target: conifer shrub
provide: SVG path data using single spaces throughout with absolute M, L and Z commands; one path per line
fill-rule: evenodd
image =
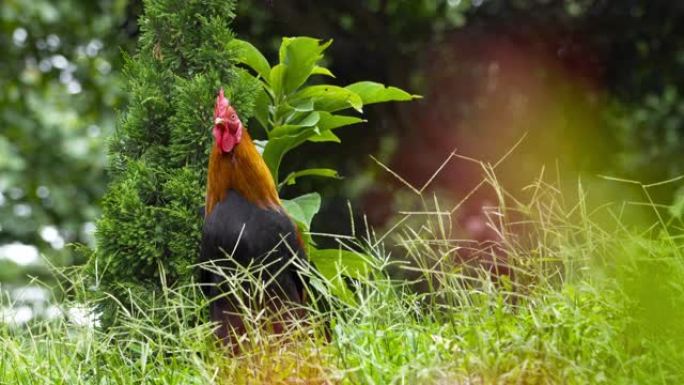
M 102 216 L 97 225 L 97 249 L 90 258 L 87 268 L 93 278 L 93 289 L 100 301 L 103 325 L 111 325 L 115 320 L 117 311 L 134 297 L 152 301 L 163 283 L 171 287 L 181 287 L 192 282 L 201 231 L 207 160 L 211 143 L 210 128 L 216 89 L 224 86 L 232 103 L 245 121 L 251 116 L 258 84 L 245 70 L 235 66 L 236 57 L 229 44 L 234 37 L 229 27 L 234 17 L 235 0 L 146 0 L 137 54 L 126 58 L 124 71 L 127 79 L 128 105 L 109 144 L 111 183 L 102 201 Z

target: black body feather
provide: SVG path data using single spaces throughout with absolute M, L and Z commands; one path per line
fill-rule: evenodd
M 299 273 L 299 268 L 306 265 L 305 253 L 298 239 L 294 223 L 284 212 L 282 208 L 274 209 L 261 208 L 248 201 L 236 191 L 230 190 L 205 219 L 203 230 L 200 257 L 200 263 L 204 263 L 200 275 L 201 284 L 205 294 L 210 300 L 210 315 L 212 320 L 220 323 L 217 335 L 222 339 L 229 337 L 232 328 L 234 332 L 240 334 L 245 332 L 244 321 L 240 318 L 241 311 L 239 303 L 234 295 L 228 295 L 226 276 L 230 277 L 238 269 L 250 266 L 261 272 L 261 281 L 272 282 L 265 288 L 264 303 L 259 303 L 256 298 L 240 298 L 245 302 L 256 308 L 265 306 L 274 311 L 282 310 L 288 303 L 303 304 L 304 279 Z M 248 297 L 252 294 L 257 297 L 248 284 L 244 284 L 244 289 Z M 225 275 L 210 271 L 221 269 Z

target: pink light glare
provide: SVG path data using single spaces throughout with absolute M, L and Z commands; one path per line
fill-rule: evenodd
M 604 145 L 599 118 L 604 104 L 604 95 L 600 86 L 602 71 L 591 51 L 577 43 L 570 49 L 562 50 L 554 45 L 559 39 L 541 31 L 534 33 L 495 29 L 490 33 L 459 31 L 429 52 L 424 70 L 426 87 L 423 101 L 408 106 L 411 119 L 389 166 L 394 171 L 415 186 L 422 186 L 453 150 L 468 157 L 493 164 L 505 154 L 525 135 L 525 139 L 495 171 L 501 185 L 516 194 L 526 194 L 524 188 L 534 181 L 543 167 L 555 170 L 557 164 L 562 176 L 575 185 L 578 173 L 591 168 L 591 163 Z M 495 267 L 505 257 L 496 251 L 497 233 L 487 224 L 497 204 L 497 194 L 485 185 L 474 193 L 454 214 L 454 238 L 471 240 L 491 247 L 491 253 L 459 253 L 459 258 L 483 260 Z M 430 187 L 448 201 L 458 202 L 471 192 L 485 177 L 480 164 L 453 158 L 433 182 Z M 374 196 L 370 204 L 375 212 L 393 212 L 376 207 L 392 202 L 391 197 Z M 483 250 L 487 248 L 479 247 L 472 250 Z
M 481 33 L 470 34 L 466 31 L 456 33 L 443 44 L 432 49 L 425 69 L 427 90 L 423 102 L 408 107 L 414 109 L 408 114 L 417 118 L 402 140 L 390 167 L 415 185 L 422 185 L 452 150 L 457 149 L 458 153 L 493 164 L 526 134 L 525 139 L 509 160 L 498 169 L 508 186 L 522 187 L 535 177 L 543 165 L 559 165 L 573 172 L 586 169 L 596 151 L 603 143 L 598 117 L 603 107 L 603 94 L 600 88 L 601 69 L 589 50 L 576 43 L 570 54 L 554 46 L 557 37 L 544 39 L 545 33 L 532 34 L 501 30 L 485 35 Z M 464 161 L 452 161 L 436 180 L 435 186 L 462 197 L 483 178 L 480 166 Z

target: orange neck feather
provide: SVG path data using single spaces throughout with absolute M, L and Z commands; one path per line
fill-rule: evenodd
M 266 164 L 257 150 L 248 133 L 244 131 L 241 140 L 230 153 L 222 153 L 217 144 L 213 146 L 209 160 L 206 204 L 205 209 L 205 216 L 209 215 L 215 206 L 224 199 L 228 191 L 232 189 L 239 193 L 247 200 L 262 208 L 279 209 L 281 205 L 274 181 Z

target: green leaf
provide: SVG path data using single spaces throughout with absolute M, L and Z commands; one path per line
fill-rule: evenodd
M 327 130 L 328 131 L 322 131 L 320 134 L 312 136 L 308 139 L 308 141 L 313 142 L 332 142 L 341 143 L 341 139 L 331 131 Z
M 286 70 L 286 65 L 281 63 L 275 66 L 270 70 L 268 78 L 269 80 L 269 84 L 276 98 L 283 94 L 283 80 L 284 74 Z
M 354 294 L 349 288 L 342 275 L 338 274 L 330 277 L 327 277 L 321 273 L 325 280 L 329 288 L 331 294 L 335 296 L 339 300 L 344 303 L 350 306 L 356 306 L 357 302 L 356 298 Z
M 319 112 L 314 111 L 304 115 L 299 119 L 297 120 L 293 120 L 295 124 L 305 127 L 310 127 L 316 125 L 319 121 L 321 116 Z
M 254 70 L 260 76 L 267 81 L 269 80 L 271 68 L 268 62 L 258 49 L 248 42 L 238 39 L 233 39 L 228 44 L 228 49 L 234 49 L 237 54 L 236 56 L 239 62 L 245 64 Z
M 341 115 L 335 115 L 321 110 L 320 115 L 320 119 L 317 125 L 319 134 L 310 137 L 307 141 L 316 142 L 334 142 L 339 143 L 341 142 L 340 138 L 331 131 L 331 130 L 353 124 L 364 122 L 365 120 L 357 117 Z
M 324 67 L 319 66 L 315 66 L 312 71 L 311 74 L 312 75 L 320 75 L 329 76 L 335 78 L 334 74 L 328 69 Z
M 321 198 L 318 193 L 310 193 L 295 198 L 291 200 L 282 200 L 283 207 L 294 220 L 304 225 L 307 232 L 310 227 L 311 221 L 320 208 Z
M 362 279 L 367 277 L 369 272 L 373 269 L 372 259 L 368 256 L 350 251 L 331 249 L 321 250 L 311 247 L 309 250 L 309 259 L 315 265 L 317 270 L 330 286 L 331 293 L 344 302 L 351 304 L 356 304 L 356 299 L 345 281 L 342 277 L 345 276 L 357 279 Z
M 284 74 L 283 81 L 283 88 L 284 94 L 288 94 L 295 90 L 303 84 L 312 73 L 317 63 L 322 57 L 323 51 L 330 45 L 332 41 L 321 44 L 320 40 L 308 37 L 296 37 L 292 38 L 284 38 L 280 47 L 279 54 L 279 59 L 281 64 L 285 64 L 287 69 Z
M 301 100 L 297 103 L 290 104 L 290 105 L 295 111 L 302 112 L 306 112 L 313 111 L 314 108 L 313 101 L 314 100 L 308 99 L 304 100 Z
M 363 254 L 351 251 L 339 249 L 325 249 L 321 250 L 311 248 L 309 258 L 316 266 L 320 273 L 325 277 L 329 279 L 338 274 L 350 277 L 356 279 L 361 279 L 366 278 L 373 268 L 372 258 Z
M 255 102 L 254 115 L 259 123 L 265 130 L 267 132 L 270 125 L 268 119 L 269 119 L 268 110 L 271 101 L 269 97 L 264 89 L 260 87 L 257 93 Z
M 390 101 L 409 101 L 416 98 L 421 98 L 421 96 L 410 94 L 398 88 L 384 85 L 380 83 L 369 81 L 362 81 L 360 82 L 354 83 L 345 87 L 345 89 L 352 91 L 360 96 L 364 105 Z
M 293 125 L 288 124 L 284 125 L 280 125 L 275 127 L 269 134 L 269 139 L 274 139 L 285 136 L 290 136 L 295 135 L 305 126 L 297 125 Z
M 365 122 L 365 120 L 357 117 L 351 116 L 339 115 L 335 115 L 325 111 L 320 111 L 320 118 L 317 125 L 322 132 L 357 123 Z
M 278 181 L 279 166 L 284 155 L 290 150 L 302 144 L 310 137 L 317 134 L 314 127 L 308 127 L 294 135 L 288 135 L 270 138 L 264 149 L 263 157 L 275 181 Z
M 274 139 L 289 135 L 290 136 L 295 135 L 305 126 L 297 125 L 286 124 L 284 125 L 280 125 L 275 127 L 269 134 L 269 139 Z
M 296 103 L 303 100 L 312 99 L 316 110 L 321 110 L 331 112 L 351 107 L 360 112 L 362 111 L 363 102 L 360 96 L 354 92 L 345 88 L 331 85 L 315 85 L 304 88 L 291 97 L 291 103 Z
M 339 139 L 334 135 L 324 133 L 332 129 L 364 121 L 359 118 L 348 116 L 331 114 L 324 111 L 316 112 L 320 117 L 317 126 L 310 127 L 306 127 L 299 125 L 284 125 L 277 127 L 269 133 L 269 142 L 265 147 L 263 153 L 264 159 L 272 174 L 274 180 L 279 181 L 278 177 L 279 167 L 283 157 L 288 151 L 302 144 L 311 138 L 316 137 L 313 141 L 338 141 Z
M 318 119 L 318 113 L 314 111 L 313 101 L 310 99 L 306 100 L 297 101 L 297 103 L 291 104 L 285 102 L 281 103 L 276 107 L 275 105 L 273 118 L 277 124 L 301 124 L 300 121 L 307 117 L 311 120 L 315 116 L 316 122 Z M 309 116 L 305 113 L 310 113 L 315 115 Z M 302 124 L 307 126 L 312 126 L 313 124 Z
M 320 114 L 314 111 L 309 113 L 299 114 L 301 116 L 296 123 L 292 124 L 288 124 L 276 126 L 269 134 L 269 138 L 275 138 L 287 135 L 294 135 L 298 133 L 302 128 L 311 127 L 315 126 L 320 119 Z
M 305 169 L 290 173 L 280 184 L 280 186 L 285 185 L 291 185 L 295 184 L 298 177 L 307 176 L 315 176 L 324 177 L 328 178 L 341 179 L 337 171 L 333 169 L 323 168 L 314 168 L 312 169 Z
M 356 304 L 356 300 L 354 294 L 349 288 L 342 276 L 346 276 L 357 279 L 361 279 L 367 277 L 373 266 L 369 257 L 358 253 L 343 250 L 331 249 L 319 250 L 313 247 L 309 247 L 309 258 L 323 278 L 327 281 L 332 294 L 342 301 L 351 304 Z
M 289 123 L 296 113 L 293 107 L 287 103 L 282 102 L 275 105 L 271 106 L 273 112 L 272 117 L 275 125 Z
M 280 167 L 280 163 L 287 152 L 305 142 L 311 137 L 317 134 L 317 127 L 305 127 L 295 134 L 270 138 L 264 149 L 264 160 L 273 177 L 273 180 L 278 181 L 278 171 Z

